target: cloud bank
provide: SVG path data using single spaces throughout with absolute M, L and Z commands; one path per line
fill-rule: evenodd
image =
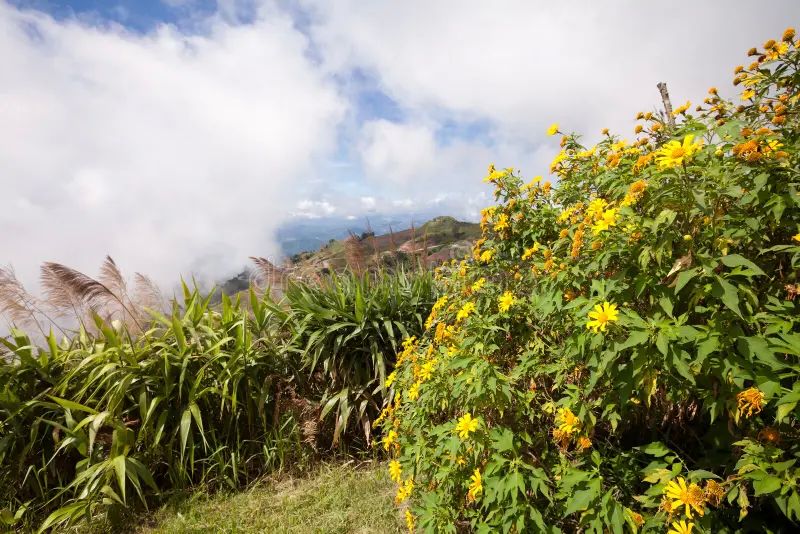
M 250 254 L 277 255 L 272 233 L 297 198 L 293 183 L 314 175 L 317 163 L 335 147 L 337 125 L 348 108 L 332 81 L 307 58 L 308 39 L 295 29 L 289 15 L 267 7 L 253 24 L 235 24 L 218 16 L 204 21 L 202 32 L 190 34 L 165 24 L 146 34 L 132 33 L 117 25 L 93 26 L 74 20 L 57 21 L 39 12 L 18 10 L 0 2 L 0 162 L 0 183 L 5 201 L 0 214 L 1 242 L 0 263 L 13 263 L 26 283 L 36 282 L 38 263 L 53 259 L 93 274 L 107 252 L 124 268 L 144 271 L 163 283 L 174 283 L 179 273 L 222 273 L 239 268 Z
M 674 102 L 700 101 L 711 84 L 730 95 L 732 70 L 749 48 L 779 34 L 800 15 L 797 0 L 774 0 L 766 10 L 743 1 L 672 1 L 668 7 L 633 0 L 562 2 L 361 2 L 353 0 L 218 0 L 216 10 L 193 11 L 196 2 L 165 0 L 187 24 L 160 24 L 141 32 L 92 15 L 55 19 L 43 12 L 12 7 L 0 0 L 0 180 L 5 202 L 0 214 L 0 263 L 13 262 L 26 283 L 35 283 L 38 263 L 53 259 L 92 273 L 107 252 L 129 271 L 142 270 L 164 284 L 195 271 L 217 277 L 238 269 L 250 254 L 275 255 L 274 230 L 288 218 L 339 217 L 357 219 L 367 214 L 434 210 L 468 219 L 491 200 L 481 179 L 488 163 L 519 168 L 528 176 L 544 174 L 558 144 L 543 134 L 548 124 L 558 120 L 563 129 L 581 132 L 591 144 L 604 126 L 632 138 L 635 112 L 659 107 L 656 83 L 667 80 Z

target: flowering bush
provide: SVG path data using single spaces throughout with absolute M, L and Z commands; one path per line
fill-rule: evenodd
M 780 41 L 768 41 L 762 50 L 752 49 L 753 65 L 736 68 L 734 85 L 744 87 L 739 104 L 722 99 L 715 88 L 693 114 L 689 102 L 674 110 L 675 125 L 661 114 L 639 113 L 636 140 L 628 142 L 604 131 L 602 141 L 587 149 L 575 135 L 564 134 L 551 170 L 559 179 L 556 187 L 538 177 L 525 184 L 515 170 L 490 167 L 486 181 L 494 185 L 497 204 L 483 211 L 483 235 L 474 248 L 474 261 L 457 263 L 437 273 L 444 294 L 434 306 L 421 339 L 408 338 L 386 383 L 391 398 L 378 421 L 384 432 L 383 447 L 391 454 L 390 475 L 398 484 L 397 502 L 406 502 L 408 527 L 427 531 L 530 532 L 687 532 L 786 531 L 800 519 L 800 407 L 800 309 L 795 298 L 800 288 L 800 105 L 800 44 L 789 29 Z M 547 133 L 560 134 L 556 124 Z

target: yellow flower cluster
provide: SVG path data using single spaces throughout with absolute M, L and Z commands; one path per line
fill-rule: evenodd
M 647 186 L 647 182 L 643 180 L 639 180 L 631 184 L 624 198 L 620 203 L 621 206 L 629 206 L 633 205 L 638 202 L 641 197 L 642 197 Z
M 459 310 L 456 315 L 456 321 L 460 322 L 467 318 L 475 311 L 476 307 L 473 302 L 466 302 Z
M 405 482 L 399 486 L 396 495 L 395 500 L 398 504 L 406 500 L 411 496 L 413 492 L 414 486 L 413 478 L 409 477 Z

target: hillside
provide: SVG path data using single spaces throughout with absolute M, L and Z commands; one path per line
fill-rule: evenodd
M 288 258 L 282 267 L 285 272 L 299 278 L 312 278 L 325 272 L 340 271 L 349 266 L 358 271 L 378 266 L 395 267 L 400 265 L 411 266 L 419 260 L 428 266 L 437 265 L 454 258 L 462 258 L 468 255 L 473 244 L 480 234 L 479 224 L 461 221 L 449 216 L 438 216 L 418 227 L 376 235 L 370 231 L 364 231 L 359 234 L 352 233 L 344 239 L 331 239 L 316 251 L 306 251 L 297 253 Z M 248 267 L 237 275 L 219 284 L 222 293 L 232 295 L 247 289 L 255 270 Z
M 441 216 L 432 219 L 419 227 L 378 235 L 367 231 L 359 235 L 351 234 L 348 238 L 340 240 L 332 240 L 315 252 L 305 252 L 291 256 L 288 269 L 303 277 L 315 272 L 338 271 L 348 266 L 356 270 L 367 269 L 378 265 L 392 267 L 399 265 L 410 265 L 419 260 L 428 265 L 436 265 L 452 259 L 465 257 L 480 234 L 479 224 L 459 221 L 449 216 Z

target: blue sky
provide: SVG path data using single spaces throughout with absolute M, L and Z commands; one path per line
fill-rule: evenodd
M 667 81 L 674 101 L 701 100 L 711 84 L 734 97 L 730 74 L 749 48 L 781 33 L 787 24 L 800 19 L 800 4 L 793 0 L 777 0 L 761 11 L 741 0 L 673 1 L 669 10 L 633 0 L 559 2 L 407 0 L 403 2 L 343 0 L 0 0 L 0 68 L 4 74 L 0 110 L 0 183 L 8 200 L 0 216 L 0 263 L 13 263 L 24 281 L 35 281 L 38 264 L 54 259 L 91 272 L 107 252 L 130 270 L 143 271 L 166 283 L 191 270 L 221 275 L 236 271 L 249 255 L 276 256 L 275 229 L 298 217 L 362 218 L 371 214 L 439 213 L 474 219 L 491 198 L 481 179 L 489 163 L 518 168 L 526 176 L 545 174 L 558 145 L 543 133 L 553 121 L 593 142 L 605 126 L 632 140 L 635 112 L 658 109 L 657 81 Z

